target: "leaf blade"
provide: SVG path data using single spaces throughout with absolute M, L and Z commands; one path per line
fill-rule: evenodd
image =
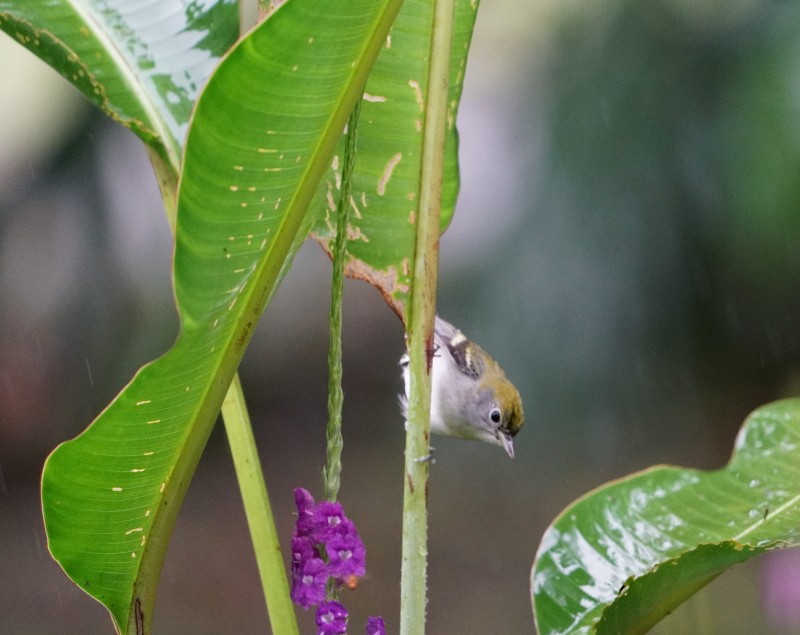
M 399 0 L 335 0 L 321 13 L 308 2 L 292 0 L 253 31 L 226 56 L 198 102 L 187 143 L 180 188 L 174 276 L 182 327 L 176 343 L 165 356 L 142 368 L 131 383 L 81 436 L 58 447 L 48 460 L 43 477 L 43 504 L 50 551 L 72 579 L 109 608 L 119 630 L 149 628 L 158 575 L 177 511 L 233 375 L 256 322 L 310 226 L 311 218 L 306 209 L 387 30 L 400 4 Z
M 711 472 L 665 467 L 653 468 L 599 488 L 569 506 L 545 533 L 532 571 L 531 586 L 537 625 L 541 633 L 642 632 L 726 568 L 767 550 L 800 544 L 800 400 L 785 400 L 760 408 L 748 418 L 738 436 L 732 458 L 727 467 Z M 715 560 L 707 562 L 712 551 Z

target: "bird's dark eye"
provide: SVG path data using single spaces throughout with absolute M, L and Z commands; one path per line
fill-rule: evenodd
M 495 408 L 491 410 L 490 417 L 490 418 L 493 423 L 500 423 L 501 419 L 501 413 L 499 409 Z

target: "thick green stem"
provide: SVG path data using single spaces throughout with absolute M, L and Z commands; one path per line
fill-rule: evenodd
M 403 536 L 401 576 L 401 604 L 400 635 L 423 635 L 425 627 L 427 551 L 427 499 L 429 460 L 431 365 L 433 350 L 432 332 L 435 313 L 443 162 L 454 0 L 434 0 L 434 19 L 424 125 L 416 245 L 410 306 L 407 317 L 407 341 L 410 360 L 410 392 L 405 458 Z
M 341 187 L 337 213 L 337 225 L 333 251 L 333 262 L 332 285 L 329 325 L 330 330 L 328 364 L 329 376 L 328 395 L 327 455 L 323 477 L 325 498 L 333 502 L 337 499 L 340 483 L 342 465 L 341 458 L 343 443 L 342 430 L 342 410 L 344 397 L 342 387 L 342 349 L 341 345 L 342 323 L 342 305 L 346 239 L 352 175 L 356 151 L 356 137 L 361 100 L 358 99 L 348 121 L 342 169 Z
M 254 438 L 239 379 L 237 374 L 234 378 L 222 406 L 222 414 L 239 484 L 269 615 L 272 632 L 290 635 L 297 635 L 299 631 L 293 606 L 290 599 L 288 583 L 281 555 L 280 546 Z

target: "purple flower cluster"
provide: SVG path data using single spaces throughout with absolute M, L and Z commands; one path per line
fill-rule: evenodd
M 348 613 L 345 607 L 337 601 L 326 601 L 328 582 L 332 580 L 337 587 L 365 574 L 366 551 L 354 524 L 345 514 L 341 504 L 327 501 L 316 503 L 310 493 L 302 488 L 296 488 L 294 494 L 298 515 L 291 550 L 292 554 L 291 567 L 292 579 L 291 600 L 306 609 L 318 605 L 316 619 L 318 635 L 341 635 L 346 633 Z M 370 617 L 367 623 L 367 635 L 385 635 L 382 617 Z

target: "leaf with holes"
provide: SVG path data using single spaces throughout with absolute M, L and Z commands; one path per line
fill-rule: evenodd
M 353 177 L 346 247 L 346 275 L 370 282 L 379 289 L 390 306 L 400 317 L 404 316 L 412 272 L 420 175 L 423 121 L 426 104 L 428 72 L 431 61 L 429 51 L 433 25 L 433 3 L 420 0 L 406 0 L 378 58 L 366 86 L 358 130 L 356 162 Z M 454 209 L 458 186 L 456 115 L 461 94 L 467 55 L 478 6 L 477 0 L 456 0 L 450 62 L 449 102 L 444 171 L 442 178 L 442 230 L 449 224 Z M 318 219 L 314 228 L 315 237 L 330 254 L 336 226 L 336 204 L 341 178 L 342 149 L 341 142 L 318 196 Z
M 531 585 L 536 622 L 540 634 L 613 633 L 642 633 L 729 567 L 768 550 L 799 545 L 800 539 L 800 399 L 772 403 L 753 412 L 739 432 L 732 459 L 725 468 L 710 472 L 659 466 L 599 488 L 568 507 L 545 533 L 533 568 Z

